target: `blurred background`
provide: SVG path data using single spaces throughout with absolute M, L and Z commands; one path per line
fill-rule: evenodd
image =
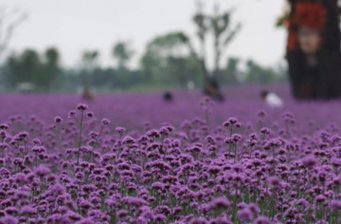
M 222 86 L 250 84 L 286 83 L 288 78 L 285 57 L 287 30 L 276 27 L 276 22 L 285 10 L 286 2 L 270 0 L 204 0 L 200 1 L 192 0 L 127 0 L 123 1 L 113 0 L 60 0 L 56 1 L 36 0 L 0 0 L 0 56 L 1 61 L 0 92 L 65 93 L 80 93 L 85 90 L 97 93 L 132 91 L 148 91 L 176 89 L 202 89 L 206 82 L 212 78 Z

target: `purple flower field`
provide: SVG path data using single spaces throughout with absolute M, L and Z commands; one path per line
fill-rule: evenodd
M 237 223 L 241 224 L 300 223 L 341 224 L 341 101 L 297 103 L 290 98 L 287 89 L 281 86 L 271 88 L 284 97 L 285 107 L 280 109 L 269 109 L 259 98 L 260 86 L 230 88 L 226 90 L 226 101 L 222 103 L 212 102 L 198 93 L 174 92 L 174 102 L 163 102 L 160 93 L 139 94 L 103 95 L 90 102 L 82 102 L 77 96 L 57 95 L 45 96 L 25 95 L 0 95 L 0 224 L 28 223 L 71 224 L 111 224 L 115 223 L 158 224 L 174 223 L 181 224 L 218 224 Z

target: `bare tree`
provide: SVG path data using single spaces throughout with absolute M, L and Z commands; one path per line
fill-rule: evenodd
M 228 46 L 235 37 L 241 28 L 241 22 L 233 26 L 231 22 L 231 17 L 233 13 L 233 10 L 228 10 L 224 12 L 219 12 L 219 5 L 216 5 L 212 14 L 208 14 L 203 11 L 202 3 L 199 0 L 198 5 L 198 9 L 193 18 L 193 21 L 197 30 L 196 36 L 199 43 L 199 47 L 197 50 L 194 45 L 195 40 L 189 38 L 186 34 L 182 33 L 178 34 L 187 45 L 191 53 L 201 66 L 204 77 L 204 92 L 213 92 L 207 95 L 220 95 L 216 77 L 221 70 L 221 62 Z M 213 50 L 214 61 L 212 70 L 208 68 L 207 46 L 209 40 L 213 40 L 211 47 Z
M 0 10 L 0 58 L 4 53 L 7 49 L 15 31 L 22 22 L 26 20 L 28 16 L 28 14 L 24 12 L 22 12 L 18 10 L 13 10 L 9 11 L 7 7 L 1 5 Z

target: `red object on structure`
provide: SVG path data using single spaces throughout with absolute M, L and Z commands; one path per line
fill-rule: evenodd
M 325 26 L 326 20 L 326 15 L 327 13 L 325 7 L 321 4 L 317 2 L 298 2 L 295 8 L 295 12 L 292 19 L 293 19 L 293 23 L 295 26 L 302 27 L 306 27 L 317 30 L 323 30 Z

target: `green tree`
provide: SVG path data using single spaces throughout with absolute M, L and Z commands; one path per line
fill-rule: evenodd
M 13 55 L 8 58 L 6 63 L 8 67 L 8 79 L 10 83 L 14 88 L 20 83 L 26 82 L 27 83 L 33 83 L 38 86 L 39 86 L 41 82 L 40 78 L 41 74 L 40 66 L 41 64 L 39 55 L 35 50 L 30 49 L 26 50 L 19 56 Z
M 94 50 L 87 50 L 82 53 L 82 65 L 81 78 L 81 82 L 83 86 L 84 89 L 86 89 L 90 88 L 90 83 L 91 77 L 97 65 L 98 61 L 99 55 L 98 51 Z
M 49 91 L 52 85 L 57 78 L 60 70 L 59 63 L 59 54 L 57 49 L 53 48 L 48 48 L 45 52 L 43 56 L 42 56 L 36 51 L 32 49 L 28 49 L 24 51 L 19 55 L 13 54 L 7 58 L 5 64 L 5 68 L 7 79 L 11 87 L 15 88 L 22 83 L 29 83 L 34 85 L 36 91 Z
M 225 69 L 224 69 L 222 73 L 219 74 L 219 76 L 222 76 L 218 78 L 221 80 L 225 83 L 228 84 L 233 84 L 237 82 L 237 76 L 239 73 L 238 68 L 239 62 L 240 64 L 240 59 L 234 57 L 230 57 L 232 58 L 229 58 Z
M 140 61 L 142 70 L 148 80 L 157 83 L 170 83 L 174 85 L 186 86 L 187 82 L 192 81 L 197 82 L 195 83 L 201 82 L 200 77 L 196 74 L 201 73 L 200 68 L 196 62 L 196 60 L 188 49 L 187 44 L 184 40 L 184 35 L 180 32 L 173 32 L 155 38 L 148 44 L 145 52 Z
M 58 50 L 55 48 L 48 48 L 44 53 L 44 63 L 43 65 L 44 75 L 42 78 L 44 81 L 44 85 L 46 89 L 50 89 L 52 84 L 55 82 L 58 77 L 60 71 L 60 67 L 59 62 L 60 58 Z
M 125 42 L 121 41 L 117 43 L 116 43 L 112 50 L 112 55 L 115 61 L 117 61 L 118 68 L 122 70 L 127 69 L 127 65 L 133 56 L 134 55 L 134 51 L 130 49 L 128 42 Z
M 258 64 L 252 60 L 249 60 L 247 61 L 246 82 L 252 83 L 265 84 L 272 83 L 276 81 L 278 76 L 274 70 L 270 68 L 264 67 Z

